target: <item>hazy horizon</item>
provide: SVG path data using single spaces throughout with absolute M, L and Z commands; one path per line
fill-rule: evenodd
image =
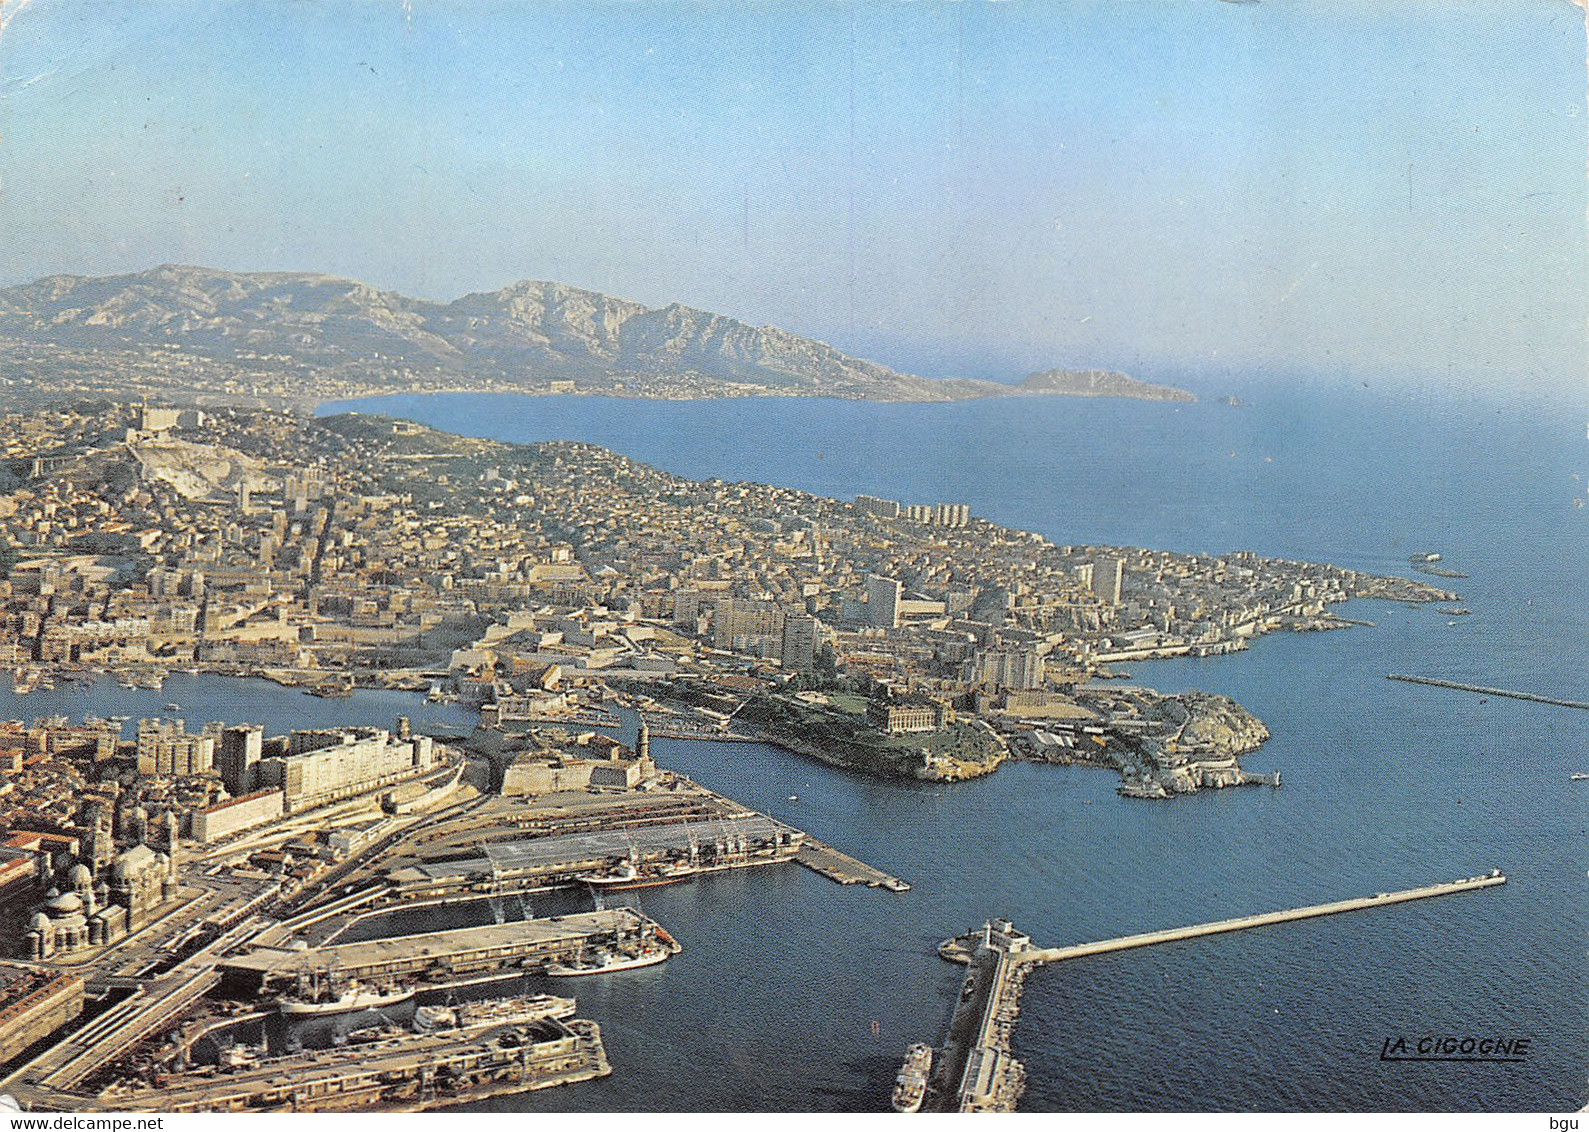
M 1053 366 L 1114 368 L 1151 381 L 1220 376 L 1577 388 L 1583 384 L 1588 290 L 1584 12 L 1563 0 L 1463 4 L 1190 3 L 1116 6 L 1059 3 L 510 5 L 501 2 L 217 5 L 35 1 L 10 12 L 0 43 L 0 276 L 6 286 L 53 274 L 110 275 L 175 261 L 229 270 L 318 271 L 441 302 L 533 277 L 659 305 L 677 302 L 808 336 L 905 372 L 1012 380 Z

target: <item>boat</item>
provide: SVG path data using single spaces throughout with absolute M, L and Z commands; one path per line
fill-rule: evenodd
M 578 879 L 587 884 L 596 887 L 614 888 L 628 886 L 640 879 L 640 875 L 633 861 L 627 861 L 608 873 L 592 874 L 583 874 Z
M 550 1018 L 563 1020 L 572 1017 L 577 1009 L 575 999 L 542 994 L 523 998 L 471 1001 L 453 1008 L 456 1025 L 462 1027 L 478 1027 L 487 1025 L 532 1022 Z
M 643 874 L 631 863 L 627 862 L 606 874 L 585 874 L 578 877 L 580 881 L 594 888 L 617 891 L 659 886 L 682 880 L 700 871 L 698 865 L 682 861 L 661 866 L 658 870 Z
M 169 702 L 164 705 L 164 710 L 172 712 L 177 712 L 182 710 L 180 705 L 173 702 Z
M 355 688 L 351 682 L 343 683 L 323 684 L 305 690 L 308 694 L 321 698 L 347 698 L 353 695 Z
M 655 965 L 669 958 L 674 951 L 663 944 L 653 941 L 642 946 L 638 952 L 632 953 L 599 948 L 588 958 L 577 958 L 567 963 L 553 962 L 546 965 L 544 974 L 550 977 L 570 977 L 611 973 Z
M 1589 772 L 1575 772 L 1570 775 L 1570 781 L 1580 781 L 1589 780 Z
M 897 1112 L 912 1113 L 919 1111 L 926 1096 L 927 1086 L 933 1059 L 933 1049 L 924 1043 L 917 1043 L 910 1046 L 898 1074 L 891 1095 L 892 1108 Z
M 350 1029 L 346 1035 L 347 1044 L 367 1044 L 387 1038 L 399 1036 L 406 1032 L 400 1027 L 390 1022 L 382 1022 L 374 1025 Z
M 250 1045 L 239 1043 L 222 1050 L 218 1056 L 217 1065 L 221 1070 L 238 1070 L 249 1069 L 257 1066 L 262 1058 L 268 1055 L 267 1047 L 263 1045 Z
M 457 1014 L 452 1008 L 440 1005 L 422 1005 L 416 1008 L 412 1020 L 412 1027 L 416 1033 L 427 1033 L 441 1029 L 452 1029 L 458 1025 Z
M 334 998 L 305 997 L 281 998 L 276 1005 L 282 1015 L 316 1015 L 346 1013 L 382 1007 L 406 1000 L 414 995 L 414 989 L 399 987 L 382 988 L 370 987 L 352 981 Z

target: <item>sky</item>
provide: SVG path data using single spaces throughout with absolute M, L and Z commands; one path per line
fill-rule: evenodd
M 61 273 L 102 275 L 182 261 L 236 270 L 319 270 L 442 301 L 526 278 L 551 279 L 657 305 L 676 301 L 811 336 L 906 371 L 1012 380 L 1051 366 L 1106 366 L 1158 381 L 1234 374 L 1274 381 L 1357 380 L 1577 387 L 1586 375 L 1587 246 L 1585 13 L 1567 0 L 1257 0 L 734 3 L 442 0 L 0 0 L 0 285 Z

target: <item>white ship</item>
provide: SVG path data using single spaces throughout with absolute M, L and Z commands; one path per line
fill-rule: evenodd
M 933 1059 L 933 1049 L 924 1043 L 916 1043 L 909 1048 L 891 1094 L 891 1104 L 895 1111 L 910 1113 L 919 1111 L 926 1096 L 929 1075 Z
M 315 997 L 283 998 L 278 1001 L 278 1010 L 285 1015 L 313 1015 L 346 1013 L 382 1007 L 410 999 L 416 992 L 411 988 L 394 987 L 388 988 L 369 987 L 352 981 L 335 997 Z
M 678 949 L 654 940 L 643 944 L 639 950 L 633 953 L 599 948 L 589 956 L 574 959 L 566 963 L 556 962 L 548 963 L 544 973 L 551 977 L 568 977 L 609 973 L 655 965 L 664 961 Z

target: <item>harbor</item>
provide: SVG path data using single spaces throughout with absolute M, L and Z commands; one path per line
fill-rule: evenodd
M 925 1096 L 910 1109 L 894 1104 L 902 1111 L 957 1112 L 1013 1112 L 1025 1085 L 1025 1069 L 1011 1051 L 1022 988 L 1028 975 L 1038 966 L 1084 957 L 1464 893 L 1506 884 L 1506 878 L 1498 869 L 1484 875 L 1393 892 L 1137 934 L 1062 947 L 1037 947 L 1007 919 L 990 920 L 983 928 L 943 941 L 938 950 L 941 957 L 969 968 L 948 1025 Z M 911 1069 L 912 1055 L 901 1072 L 901 1086 Z

